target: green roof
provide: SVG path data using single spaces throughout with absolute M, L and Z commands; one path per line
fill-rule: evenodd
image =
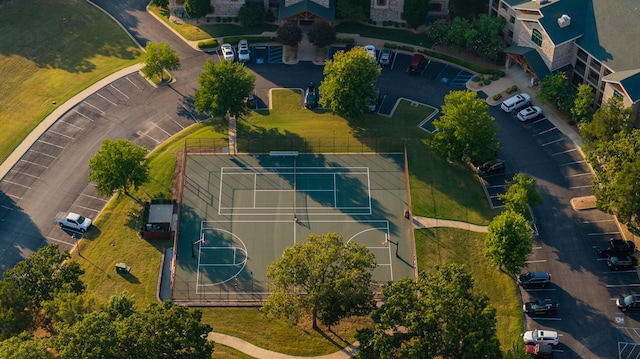
M 585 0 L 561 0 L 542 7 L 540 10 L 543 16 L 539 22 L 551 40 L 556 46 L 576 39 L 583 35 L 585 27 Z M 562 29 L 558 23 L 558 19 L 563 15 L 568 15 L 570 18 L 570 24 Z
M 285 0 L 280 0 L 280 4 L 278 14 L 278 19 L 281 20 L 303 12 L 308 11 L 314 14 L 331 21 L 335 20 L 335 0 L 329 0 L 329 8 L 325 7 L 311 0 L 303 0 L 299 2 L 289 6 L 285 6 Z
M 513 53 L 523 55 L 531 67 L 535 74 L 540 80 L 545 78 L 550 72 L 539 53 L 535 49 L 530 47 L 518 46 L 510 46 L 503 51 L 509 53 Z
M 613 73 L 604 77 L 603 80 L 610 82 L 619 83 L 625 90 L 630 97 L 633 103 L 640 101 L 640 70 L 630 70 L 626 71 L 622 71 Z

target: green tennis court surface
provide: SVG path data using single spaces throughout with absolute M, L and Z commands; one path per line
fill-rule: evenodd
M 173 300 L 203 304 L 236 305 L 265 299 L 268 294 L 266 271 L 269 264 L 281 257 L 285 248 L 306 240 L 308 235 L 335 232 L 341 234 L 345 240 L 363 244 L 375 255 L 378 265 L 373 274 L 378 286 L 403 277 L 412 277 L 414 251 L 410 239 L 410 221 L 403 216 L 408 206 L 403 154 L 342 154 L 338 155 L 306 154 L 295 156 L 272 156 L 268 155 L 188 155 L 186 162 L 178 244 L 176 256 L 173 286 Z

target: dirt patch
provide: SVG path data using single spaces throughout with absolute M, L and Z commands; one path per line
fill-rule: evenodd
M 596 200 L 595 196 L 586 196 L 584 197 L 578 197 L 571 199 L 571 204 L 575 211 L 576 210 L 582 210 L 595 209 L 596 207 Z

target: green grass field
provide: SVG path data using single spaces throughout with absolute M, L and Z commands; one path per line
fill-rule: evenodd
M 49 1 L 0 1 L 0 61 L 0 72 L 2 76 L 0 87 L 0 129 L 4 139 L 0 142 L 0 162 L 4 161 L 31 131 L 56 107 L 95 82 L 120 69 L 136 63 L 141 51 L 116 23 L 94 6 L 83 0 L 53 0 Z M 57 106 L 51 103 L 56 100 Z

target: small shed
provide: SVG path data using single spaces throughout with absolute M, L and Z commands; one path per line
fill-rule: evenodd
M 171 239 L 174 223 L 174 204 L 151 204 L 149 210 L 149 214 L 143 230 L 143 238 L 146 240 L 167 240 Z

